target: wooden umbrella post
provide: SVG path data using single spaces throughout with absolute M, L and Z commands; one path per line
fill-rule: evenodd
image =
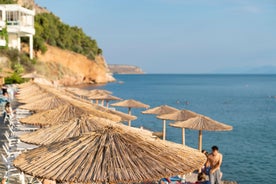
M 110 101 L 106 100 L 106 107 L 109 108 L 109 102 Z
M 163 119 L 163 140 L 166 140 L 166 121 L 167 120 Z
M 131 115 L 131 108 L 129 106 L 128 110 L 128 114 Z M 131 126 L 131 120 L 128 121 L 128 126 Z
M 198 148 L 201 153 L 202 149 L 202 130 L 199 130 L 199 135 L 198 144 Z
M 185 145 L 185 128 L 182 128 L 182 144 Z

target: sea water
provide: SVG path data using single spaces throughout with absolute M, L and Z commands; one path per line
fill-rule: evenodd
M 211 146 L 217 145 L 223 155 L 223 163 L 221 168 L 224 180 L 235 180 L 242 184 L 276 183 L 276 79 L 276 75 L 171 75 L 147 74 L 145 75 L 114 75 L 118 82 L 96 87 L 108 90 L 112 91 L 114 95 L 126 99 L 135 99 L 140 101 L 153 107 L 166 104 L 179 109 L 187 109 L 210 117 L 220 122 L 233 126 L 233 130 L 228 132 L 211 132 L 203 131 L 203 148 L 210 152 Z M 162 121 L 158 119 L 153 115 L 147 115 L 141 114 L 142 109 L 133 109 L 131 112 L 139 118 L 132 122 L 132 126 L 141 127 L 154 131 L 162 131 Z M 186 130 L 186 145 L 197 149 L 198 137 L 198 131 L 194 130 Z M 181 129 L 179 129 L 167 126 L 167 139 L 181 144 Z M 126 108 L 115 108 L 126 113 Z M 90 86 L 85 88 L 91 89 L 95 87 Z

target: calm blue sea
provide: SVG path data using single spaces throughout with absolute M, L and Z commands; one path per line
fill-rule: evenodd
M 123 83 L 112 83 L 102 86 L 96 87 L 113 91 L 114 95 L 126 99 L 133 98 L 148 104 L 152 107 L 167 104 L 175 107 L 179 109 L 188 109 L 233 126 L 233 131 L 227 132 L 203 132 L 203 149 L 210 151 L 211 145 L 217 145 L 224 156 L 222 168 L 223 176 L 224 180 L 235 180 L 242 184 L 276 183 L 276 95 L 276 75 L 170 75 L 162 74 L 155 75 L 147 74 L 145 75 L 115 75 L 115 78 Z M 140 113 L 142 109 L 136 109 L 131 112 L 138 117 L 138 120 L 133 121 L 131 125 L 139 127 L 141 126 L 154 131 L 162 131 L 162 124 L 161 120 L 156 119 L 154 115 L 144 115 Z M 197 148 L 198 131 L 190 130 L 186 130 L 186 144 L 191 147 Z M 167 126 L 167 139 L 176 142 L 181 143 L 181 130 Z M 117 108 L 119 110 L 127 112 L 127 109 Z M 95 88 L 91 86 L 87 88 Z

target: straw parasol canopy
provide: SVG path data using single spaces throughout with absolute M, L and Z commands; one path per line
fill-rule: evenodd
M 166 120 L 179 121 L 183 121 L 196 116 L 196 113 L 193 112 L 188 110 L 179 110 L 177 111 L 169 114 L 165 114 L 159 115 L 157 117 L 158 119 L 162 119 L 163 121 L 163 138 L 165 141 L 166 137 Z M 184 137 L 183 141 L 184 139 L 185 141 L 185 129 L 182 129 L 182 137 Z
M 206 156 L 198 151 L 191 148 L 172 143 L 146 138 L 118 127 L 107 127 L 101 131 L 93 132 L 77 137 L 71 138 L 61 142 L 57 142 L 34 149 L 23 153 L 14 160 L 14 166 L 23 172 L 39 178 L 44 178 L 54 180 L 58 182 L 70 182 L 91 184 L 94 183 L 124 183 L 150 181 L 156 180 L 161 178 L 179 174 L 185 174 L 191 172 L 200 167 L 206 162 Z
M 103 110 L 103 112 L 107 112 L 107 113 L 115 115 L 120 117 L 121 118 L 120 122 L 128 122 L 134 120 L 138 119 L 137 118 L 136 116 L 127 114 L 119 111 L 117 111 L 106 109 L 107 110 Z
M 45 92 L 42 88 L 35 84 L 27 83 L 28 84 L 32 84 L 30 85 L 25 86 L 27 87 L 20 88 L 18 94 L 16 95 L 17 99 L 22 99 L 29 98 L 31 96 L 39 94 Z
M 34 132 L 27 133 L 20 136 L 20 140 L 23 142 L 30 143 L 28 144 L 45 145 L 54 142 L 62 141 L 68 138 L 75 137 L 79 136 L 85 133 L 91 132 L 104 127 L 105 126 L 114 123 L 114 122 L 109 120 L 92 116 L 82 115 L 83 116 L 76 117 L 65 123 L 61 123 L 53 125 L 53 126 L 42 128 Z
M 112 104 L 111 105 L 111 106 L 126 107 L 128 108 L 128 114 L 131 115 L 131 108 L 149 108 L 149 105 L 147 105 L 141 102 L 131 99 L 127 100 L 126 100 Z M 131 126 L 131 121 L 130 122 L 129 120 L 128 125 Z
M 97 95 L 110 95 L 113 93 L 111 91 L 100 89 L 93 89 L 95 90 L 90 90 L 89 93 L 90 96 Z
M 19 106 L 19 108 L 24 109 L 37 111 L 41 111 L 53 109 L 62 105 L 68 104 L 68 101 L 61 98 L 55 95 L 53 95 L 49 94 L 49 96 L 40 100 L 32 102 L 32 103 L 27 104 Z
M 201 152 L 202 148 L 202 132 L 203 130 L 210 131 L 230 131 L 234 128 L 233 127 L 219 122 L 212 119 L 206 116 L 200 115 L 196 116 L 185 121 L 177 121 L 174 123 L 172 123 L 169 125 L 174 127 L 181 128 L 186 128 L 190 129 L 199 130 L 199 137 L 198 144 L 198 148 Z
M 175 108 L 167 105 L 162 105 L 157 107 L 149 109 L 148 109 L 142 112 L 144 114 L 154 114 L 158 115 L 169 114 L 177 111 L 179 110 Z
M 35 102 L 48 97 L 50 96 L 50 94 L 45 92 L 40 92 L 42 93 L 38 93 L 25 98 L 17 98 L 17 101 L 21 103 L 25 103 L 27 104 Z
M 177 111 L 179 110 L 175 108 L 167 105 L 163 105 L 150 109 L 147 110 L 142 112 L 144 114 L 153 114 L 160 115 L 172 113 Z M 163 135 L 162 133 L 161 138 L 162 136 L 164 141 L 165 140 L 166 132 L 166 122 L 167 121 L 163 120 Z M 157 135 L 155 136 L 160 137 L 160 134 L 161 133 L 156 133 L 153 135 Z
M 56 124 L 68 121 L 73 118 L 78 116 L 87 115 L 87 116 L 92 115 L 99 117 L 108 119 L 116 122 L 120 122 L 122 118 L 116 115 L 104 112 L 94 109 L 83 106 L 83 107 L 78 106 L 70 104 L 70 105 L 66 104 L 54 109 L 37 113 L 31 116 L 29 116 L 25 118 L 20 119 L 20 122 L 27 124 L 43 126 L 47 126 Z
M 87 96 L 87 95 L 89 92 L 90 91 L 78 88 L 71 88 L 67 87 L 66 89 L 65 87 L 65 91 L 66 91 L 78 96 Z
M 103 95 L 102 95 L 87 97 L 91 100 L 102 100 L 102 104 L 104 100 L 105 102 L 106 100 L 106 107 L 110 106 L 109 105 L 109 103 L 108 105 L 109 101 L 118 101 L 123 99 L 120 98 L 109 94 L 105 94 Z M 102 105 L 104 105 L 103 103 Z

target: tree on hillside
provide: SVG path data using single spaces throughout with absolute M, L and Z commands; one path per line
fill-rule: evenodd
M 60 47 L 60 48 L 70 50 L 82 54 L 86 56 L 90 59 L 94 59 L 99 53 L 99 49 L 96 40 L 93 39 L 85 34 L 82 29 L 76 26 L 70 27 L 69 25 L 65 24 L 57 17 L 51 13 L 44 13 L 35 15 L 35 24 L 36 34 L 34 38 L 34 48 L 42 51 L 44 48 L 46 43 L 50 45 Z

